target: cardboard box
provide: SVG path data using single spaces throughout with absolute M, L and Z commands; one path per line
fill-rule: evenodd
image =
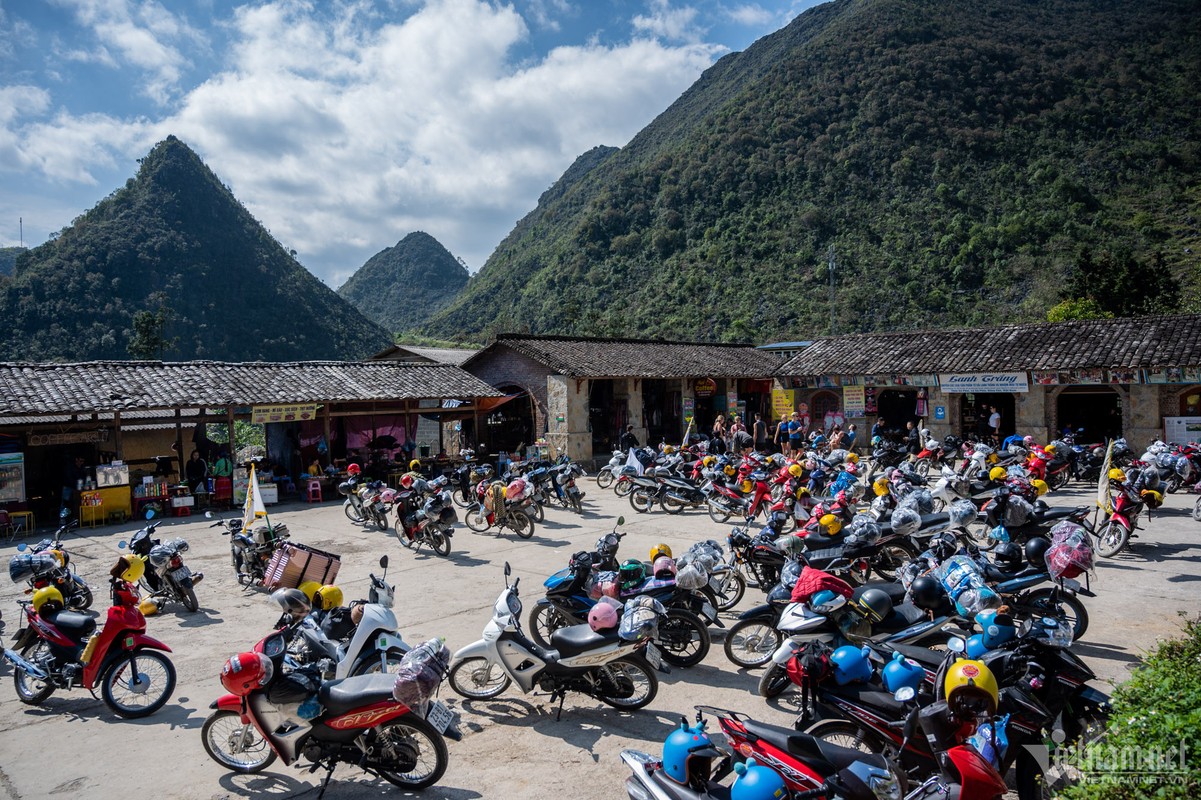
M 172 507 L 176 508 L 185 506 L 190 507 L 195 505 L 195 498 L 192 496 L 184 496 L 182 497 L 171 497 L 171 503 Z
M 315 581 L 323 585 L 335 582 L 340 566 L 340 556 L 296 543 L 289 543 L 282 544 L 275 552 L 267 568 L 263 581 L 263 586 L 268 589 L 285 588 L 295 588 L 305 581 Z

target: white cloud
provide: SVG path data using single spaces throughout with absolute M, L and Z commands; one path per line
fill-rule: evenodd
M 669 0 L 652 0 L 648 7 L 649 14 L 635 16 L 632 21 L 634 29 L 640 32 L 672 41 L 698 42 L 703 39 L 706 31 L 697 25 L 697 11 L 693 6 L 672 7 Z
M 766 9 L 757 4 L 745 4 L 725 9 L 725 13 L 730 19 L 739 24 L 750 27 L 762 26 L 771 22 L 777 18 L 777 12 Z

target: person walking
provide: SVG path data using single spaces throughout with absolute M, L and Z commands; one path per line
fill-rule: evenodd
M 755 413 L 752 427 L 754 444 L 754 449 L 761 453 L 767 453 L 767 425 L 760 413 Z

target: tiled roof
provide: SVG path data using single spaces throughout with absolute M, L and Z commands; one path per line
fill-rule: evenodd
M 479 350 L 470 348 L 445 348 L 423 347 L 404 345 L 395 345 L 371 357 L 371 360 L 415 360 L 411 356 L 437 363 L 451 364 L 458 366 Z
M 380 401 L 456 397 L 500 397 L 495 389 L 457 367 L 444 364 L 416 364 L 392 361 L 354 362 L 223 363 L 202 361 L 167 363 L 160 362 L 100 361 L 62 364 L 0 363 L 0 416 L 39 415 L 191 407 L 216 407 L 279 403 Z
M 857 375 L 896 373 L 921 374 L 956 372 L 1103 369 L 1152 369 L 1201 365 L 1201 314 L 1017 325 L 984 328 L 865 334 L 821 339 L 777 369 L 777 375 L 798 377 L 830 374 Z
M 769 378 L 778 367 L 778 360 L 750 345 L 680 342 L 630 339 L 543 336 L 523 334 L 503 334 L 465 363 L 465 367 L 500 346 L 508 347 L 548 367 L 553 373 L 583 378 L 677 378 L 696 377 Z

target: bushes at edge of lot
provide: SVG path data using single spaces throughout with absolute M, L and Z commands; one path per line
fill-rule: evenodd
M 1087 779 L 1064 790 L 1063 797 L 1073 800 L 1115 800 L 1157 798 L 1172 800 L 1192 797 L 1201 786 L 1201 616 L 1185 619 L 1183 636 L 1161 642 L 1127 681 L 1116 688 L 1113 697 L 1113 712 L 1103 738 L 1086 748 L 1086 764 L 1094 763 L 1103 768 L 1087 771 Z M 1106 765 L 1120 765 L 1142 774 L 1118 773 L 1104 769 Z M 1148 762 L 1157 754 L 1161 757 L 1160 769 L 1148 768 Z

